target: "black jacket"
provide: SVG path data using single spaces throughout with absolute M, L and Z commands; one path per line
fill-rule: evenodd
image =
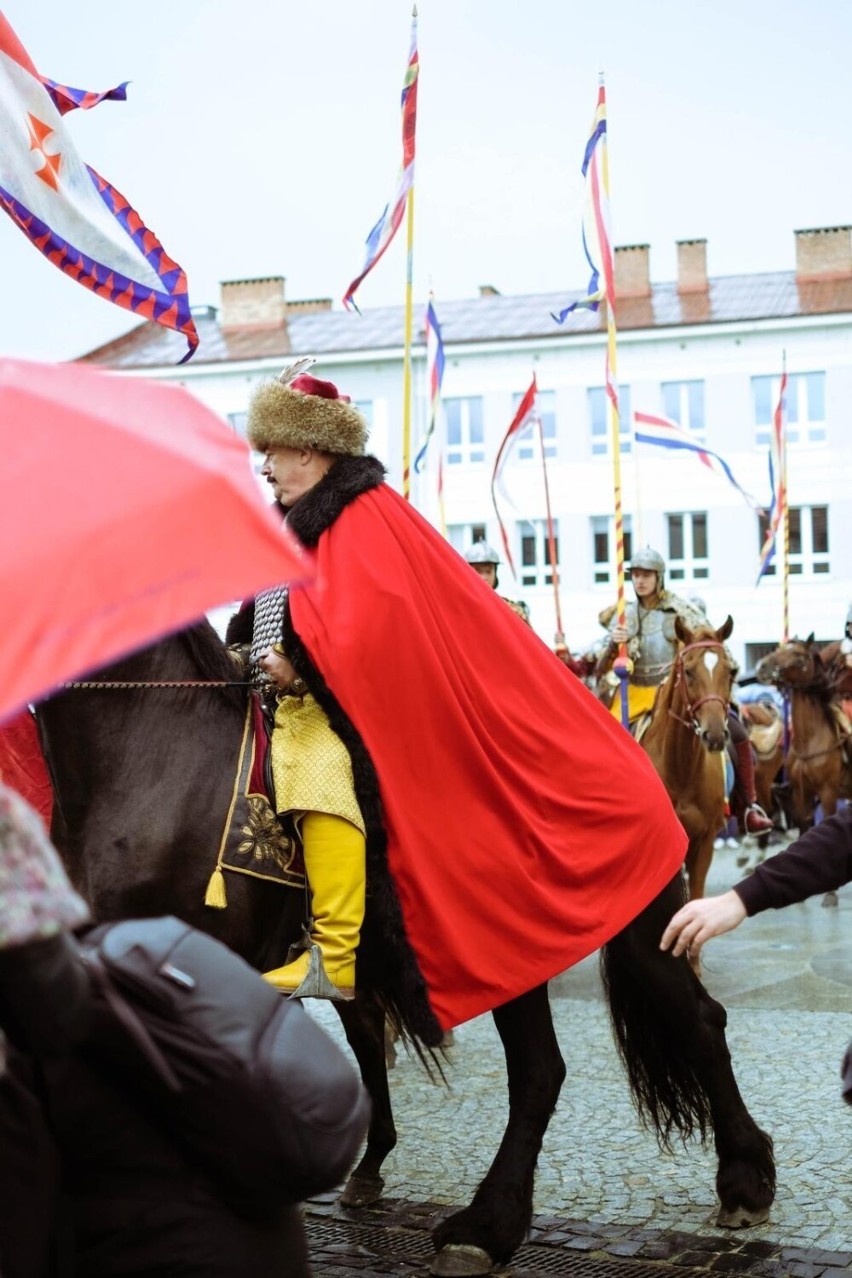
M 7 1037 L 7 1068 L 0 1082 L 0 1183 L 0 1272 L 4 1278 L 279 1278 L 308 1278 L 304 1231 L 297 1208 L 286 1208 L 273 1218 L 259 1222 L 242 1219 L 218 1196 L 215 1186 L 187 1162 L 156 1115 L 145 1110 L 122 1078 L 110 1078 L 88 1055 L 98 1035 L 98 1009 L 71 942 L 62 935 L 0 953 L 0 1024 Z
M 745 906 L 749 916 L 770 908 L 781 908 L 792 903 L 801 902 L 814 895 L 837 889 L 852 880 L 852 807 L 846 807 L 836 815 L 826 819 L 808 831 L 786 849 L 767 860 L 735 887 Z

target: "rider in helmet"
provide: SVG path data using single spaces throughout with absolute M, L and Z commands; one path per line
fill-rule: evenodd
M 600 614 L 599 620 L 610 632 L 610 645 L 602 660 L 601 672 L 610 668 L 618 652 L 619 645 L 625 643 L 633 668 L 629 676 L 628 709 L 631 727 L 652 710 L 658 686 L 666 679 L 676 654 L 675 620 L 679 614 L 691 630 L 706 620 L 691 603 L 665 589 L 665 562 L 659 552 L 647 546 L 633 554 L 628 570 L 637 599 L 626 604 L 624 626 L 618 625 L 617 610 L 609 607 Z M 617 718 L 621 713 L 616 700 L 611 710 Z
M 498 552 L 483 540 L 477 540 L 464 552 L 464 557 L 474 570 L 493 589 L 497 590 L 498 580 L 498 566 L 501 562 Z M 509 599 L 505 596 L 501 596 L 511 609 L 528 624 L 530 624 L 530 614 L 528 606 L 522 602 Z
M 708 622 L 700 599 L 685 600 L 665 589 L 665 562 L 659 552 L 647 546 L 633 555 L 629 570 L 637 601 L 626 604 L 624 627 L 618 624 L 617 616 L 610 608 L 601 614 L 601 623 L 608 626 L 611 636 L 610 648 L 602 664 L 608 669 L 616 657 L 619 645 L 624 642 L 633 665 L 628 684 L 628 713 L 631 730 L 639 726 L 639 720 L 651 714 L 658 687 L 668 675 L 677 651 L 675 620 L 679 615 L 691 631 Z M 754 762 L 751 745 L 741 723 L 737 720 L 742 740 L 736 740 L 738 772 L 746 797 L 744 823 L 747 833 L 765 833 L 772 829 L 772 822 L 757 805 L 754 789 Z M 616 696 L 610 709 L 617 718 L 620 714 L 620 703 Z

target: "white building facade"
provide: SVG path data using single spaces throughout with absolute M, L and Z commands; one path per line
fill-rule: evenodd
M 715 625 L 733 615 L 732 649 L 745 670 L 782 637 L 783 609 L 780 567 L 756 583 L 761 533 L 758 516 L 730 484 L 703 466 L 697 456 L 633 444 L 633 411 L 666 415 L 727 461 L 741 486 L 763 504 L 769 502 L 768 443 L 782 365 L 786 360 L 790 523 L 789 633 L 829 640 L 841 635 L 852 589 L 852 231 L 843 227 L 795 233 L 796 272 L 708 279 L 704 241 L 679 243 L 677 281 L 652 285 L 646 245 L 617 250 L 618 370 L 622 411 L 621 480 L 627 547 L 652 544 L 668 562 L 668 584 L 680 594 L 701 596 Z M 604 392 L 605 318 L 576 311 L 562 328 L 550 316 L 567 302 L 566 294 L 511 298 L 484 287 L 476 300 L 436 303 L 445 346 L 443 512 L 448 538 L 461 551 L 478 537 L 501 546 L 490 488 L 495 456 L 520 399 L 536 373 L 557 547 L 562 619 L 571 650 L 584 652 L 601 634 L 598 613 L 615 599 L 613 470 Z M 303 354 L 317 357 L 316 374 L 332 380 L 360 406 L 371 422 L 371 448 L 388 466 L 390 483 L 402 487 L 402 308 L 381 308 L 358 316 L 332 310 L 329 300 L 288 304 L 281 277 L 224 284 L 221 308 L 201 308 L 196 316 L 202 343 L 191 365 L 176 367 L 181 339 L 149 323 L 83 358 L 87 361 L 181 383 L 241 430 L 251 388 Z M 501 506 L 518 575 L 501 566 L 500 592 L 527 601 L 536 631 L 550 644 L 556 632 L 555 598 L 548 555 L 542 460 L 537 434 L 518 441 L 503 480 L 512 504 Z M 413 360 L 412 458 L 424 434 L 427 408 L 423 307 L 418 307 Z M 439 523 L 435 445 L 423 473 L 412 480 L 412 500 L 428 518 Z

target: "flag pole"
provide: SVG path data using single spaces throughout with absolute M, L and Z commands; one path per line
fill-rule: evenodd
M 610 241 L 607 254 L 606 302 L 607 334 L 606 391 L 609 403 L 610 431 L 613 465 L 613 486 L 616 563 L 617 601 L 616 613 L 618 626 L 625 627 L 626 620 L 624 533 L 620 444 L 620 423 L 617 370 L 616 294 L 614 275 L 613 249 Z M 621 642 L 613 667 L 618 677 L 622 725 L 629 728 L 628 680 L 632 665 L 627 654 L 627 645 Z M 608 208 L 610 204 L 608 144 L 602 147 L 602 180 Z M 600 92 L 605 109 L 605 92 L 604 77 L 602 71 L 599 76 Z
M 413 323 L 413 265 L 415 184 L 413 175 L 407 198 L 407 232 L 403 378 L 403 451 L 402 460 L 403 496 L 406 501 L 411 501 L 411 422 L 412 372 L 411 368 Z M 417 4 L 412 7 L 413 26 L 416 30 L 417 16 Z M 414 152 L 415 140 L 412 134 L 411 141 L 412 154 Z
M 559 574 L 547 468 L 542 420 L 539 412 L 537 419 L 543 474 L 547 524 L 548 557 L 550 562 L 555 606 L 556 624 L 555 647 L 567 648 L 565 637 L 561 609 Z
M 787 456 L 787 417 L 785 400 L 783 394 L 780 399 L 781 473 L 781 486 L 783 494 L 783 502 L 781 506 L 781 517 L 783 521 L 782 558 L 783 629 L 783 642 L 788 643 L 790 634 L 789 615 L 789 583 L 790 531 Z M 786 349 L 782 353 L 782 387 L 786 380 Z

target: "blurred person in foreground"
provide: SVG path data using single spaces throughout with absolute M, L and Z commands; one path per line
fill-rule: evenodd
M 4 1278 L 289 1278 L 309 1278 L 304 1230 L 297 1207 L 282 1207 L 272 1218 L 248 1219 L 234 1212 L 214 1183 L 178 1150 L 171 1132 L 138 1102 L 131 1080 L 92 1064 L 87 1051 L 98 1035 L 98 1014 L 92 988 L 69 931 L 88 923 L 88 908 L 72 888 L 39 818 L 20 796 L 0 781 L 0 1179 L 0 1272 Z

